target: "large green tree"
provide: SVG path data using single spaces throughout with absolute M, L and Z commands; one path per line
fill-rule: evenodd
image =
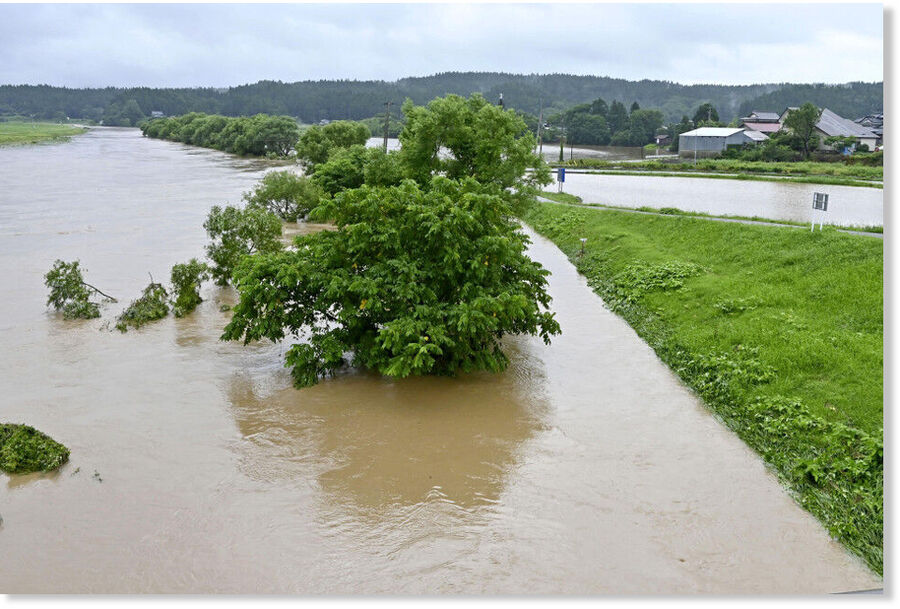
M 628 124 L 628 113 L 623 103 L 615 100 L 611 104 L 607 116 L 607 120 L 611 133 L 615 134 L 627 128 Z
M 694 115 L 693 120 L 694 124 L 707 123 L 717 123 L 719 120 L 719 115 L 714 106 L 710 103 L 704 103 L 699 106 Z
M 470 177 L 457 181 L 438 176 L 422 187 L 409 179 L 397 187 L 364 187 L 343 192 L 315 211 L 333 221 L 338 229 L 300 237 L 295 251 L 245 257 L 235 272 L 235 283 L 241 297 L 222 338 L 247 342 L 266 338 L 277 341 L 304 331 L 309 338 L 290 347 L 285 357 L 297 386 L 309 386 L 347 362 L 393 376 L 458 373 L 477 370 L 500 371 L 509 363 L 499 340 L 508 333 L 538 334 L 546 341 L 560 329 L 548 307 L 551 300 L 546 292 L 546 270 L 525 255 L 528 239 L 519 229 L 502 197 L 485 193 L 481 184 Z
M 819 137 L 816 131 L 816 126 L 822 112 L 813 104 L 807 101 L 799 109 L 791 110 L 785 118 L 783 125 L 795 136 L 799 138 L 800 148 L 803 153 L 804 159 L 808 159 L 811 151 L 817 149 L 819 142 Z
M 401 135 L 402 150 L 394 155 L 348 148 L 317 167 L 312 179 L 322 182 L 336 177 L 329 168 L 343 163 L 362 185 L 333 183 L 334 198 L 325 198 L 309 217 L 333 222 L 337 229 L 296 238 L 296 249 L 241 257 L 233 276 L 241 298 L 222 338 L 245 341 L 299 339 L 286 353 L 297 386 L 308 386 L 347 362 L 393 376 L 445 374 L 477 370 L 501 371 L 508 363 L 499 341 L 508 333 L 538 334 L 546 341 L 560 329 L 548 307 L 545 270 L 526 256 L 527 239 L 514 219 L 514 206 L 550 177 L 546 166 L 532 151 L 535 140 L 520 117 L 486 102 L 480 95 L 466 99 L 450 95 L 421 107 L 405 103 L 406 124 Z

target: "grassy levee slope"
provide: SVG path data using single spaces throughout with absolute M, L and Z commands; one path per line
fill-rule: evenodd
M 71 136 L 86 132 L 85 128 L 71 125 L 51 123 L 9 122 L 0 122 L 0 146 L 9 145 L 33 144 L 47 141 L 64 140 Z
M 709 408 L 770 464 L 801 505 L 817 516 L 832 534 L 881 574 L 883 553 L 883 241 L 828 230 L 815 232 L 714 222 L 684 217 L 655 216 L 537 203 L 522 218 L 563 250 L 609 307 L 624 318 L 689 387 L 704 399 Z M 587 237 L 586 254 L 579 257 L 580 237 Z

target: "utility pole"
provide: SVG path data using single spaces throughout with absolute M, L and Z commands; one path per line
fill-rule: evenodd
M 542 154 L 542 143 L 541 139 L 542 121 L 543 123 L 542 114 L 542 98 L 539 103 L 540 103 L 540 111 L 538 124 L 537 131 L 537 142 L 536 147 L 540 146 L 540 154 Z
M 383 148 L 386 155 L 388 146 L 389 131 L 390 119 L 390 106 L 392 105 L 392 101 L 387 101 L 389 102 L 385 102 L 386 112 L 384 129 L 383 144 Z

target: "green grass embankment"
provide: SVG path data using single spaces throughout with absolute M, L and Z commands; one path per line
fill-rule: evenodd
M 883 558 L 883 241 L 828 230 L 811 232 L 664 215 L 659 216 L 538 203 L 522 217 L 537 231 L 557 243 L 611 309 L 621 315 L 717 416 L 770 464 L 802 505 L 819 518 L 828 530 L 880 574 Z M 579 257 L 580 237 L 587 237 L 586 254 Z
M 84 133 L 87 129 L 83 127 L 63 124 L 49 123 L 14 122 L 0 122 L 0 146 L 7 145 L 14 145 L 33 144 L 48 141 L 60 141 L 65 140 L 74 135 Z
M 701 212 L 686 211 L 670 207 L 655 208 L 648 206 L 633 207 L 604 205 L 597 203 L 584 203 L 581 198 L 567 193 L 563 193 L 543 191 L 539 193 L 541 197 L 560 203 L 572 205 L 583 205 L 587 207 L 636 211 L 655 214 L 681 216 L 714 220 L 743 220 L 753 222 L 761 222 L 776 225 L 804 227 L 809 228 L 810 223 L 790 220 L 778 220 L 757 216 L 723 215 L 718 215 Z M 852 225 L 838 227 L 842 230 L 883 234 L 883 226 L 868 225 L 860 226 Z
M 66 462 L 69 456 L 69 451 L 66 447 L 39 431 L 29 426 L 17 424 L 6 424 L 0 423 L 0 470 L 9 473 L 21 474 L 42 471 L 51 471 L 56 469 Z

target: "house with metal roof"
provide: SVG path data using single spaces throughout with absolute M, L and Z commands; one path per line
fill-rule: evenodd
M 867 116 L 855 120 L 854 122 L 866 128 L 875 133 L 878 139 L 877 144 L 881 146 L 883 139 L 883 113 L 865 115 Z
M 848 119 L 847 120 L 826 108 L 823 109 L 819 120 L 816 126 L 816 130 L 823 136 L 820 145 L 820 149 L 832 149 L 824 143 L 824 138 L 831 136 L 856 137 L 860 144 L 866 144 L 870 150 L 874 149 L 877 144 L 878 137 L 871 130 Z
M 820 138 L 818 150 L 833 150 L 823 141 L 828 137 L 834 136 L 847 137 L 856 137 L 859 144 L 866 144 L 871 151 L 878 143 L 879 137 L 869 129 L 851 120 L 842 117 L 825 107 L 821 112 L 819 120 L 816 125 L 816 131 Z M 788 107 L 781 115 L 779 121 L 783 123 L 789 112 L 798 108 Z
M 679 135 L 679 155 L 687 157 L 706 157 L 720 154 L 730 146 L 741 146 L 745 144 L 756 144 L 769 138 L 765 134 L 743 128 L 702 127 Z
M 776 132 L 780 130 L 782 126 L 779 114 L 774 112 L 753 111 L 750 115 L 739 119 L 739 124 L 745 128 L 767 134 Z

